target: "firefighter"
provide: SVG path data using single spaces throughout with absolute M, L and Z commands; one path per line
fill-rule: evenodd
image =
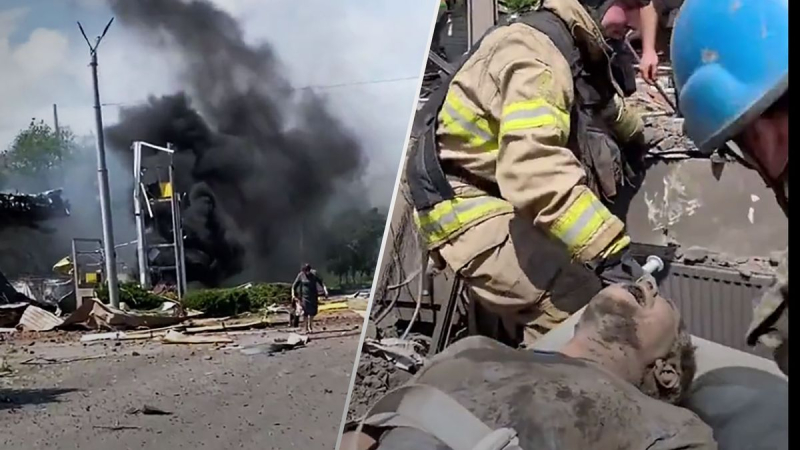
M 700 149 L 711 155 L 714 150 L 722 148 L 756 171 L 774 192 L 778 203 L 788 216 L 788 0 L 740 0 L 734 3 L 702 0 L 686 0 L 675 23 L 671 47 L 674 74 L 681 111 L 685 118 L 685 131 Z M 749 346 L 760 342 L 773 350 L 775 359 L 783 372 L 788 375 L 788 251 L 778 269 L 777 281 L 764 295 L 756 308 L 753 322 L 747 335 Z
M 606 283 L 634 281 L 643 273 L 628 252 L 629 240 L 623 222 L 607 208 L 622 185 L 637 179 L 646 141 L 641 118 L 624 103 L 619 78 L 629 79 L 633 66 L 618 64 L 604 37 L 622 37 L 630 20 L 647 1 L 534 0 L 509 23 L 490 30 L 465 58 L 453 77 L 434 92 L 416 115 L 406 178 L 417 224 L 433 259 L 441 268 L 445 263 L 458 273 L 468 289 L 479 332 L 511 344 L 530 343 L 580 309 Z M 486 321 L 497 316 L 500 324 Z

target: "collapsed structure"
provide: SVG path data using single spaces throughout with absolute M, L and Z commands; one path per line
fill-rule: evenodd
M 62 189 L 57 189 L 35 194 L 11 193 L 0 193 L 0 226 L 19 225 L 34 226 L 43 221 L 56 218 L 69 216 L 70 212 L 68 201 L 62 197 Z M 0 303 L 15 303 L 20 297 L 27 298 L 18 292 L 4 275 L 0 266 Z

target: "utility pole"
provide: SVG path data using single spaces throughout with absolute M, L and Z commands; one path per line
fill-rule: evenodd
M 53 105 L 54 127 L 56 136 L 56 138 L 60 143 L 60 137 L 61 139 L 59 124 L 57 108 L 57 104 L 53 104 Z
M 105 148 L 97 69 L 98 65 L 97 50 L 114 19 L 112 18 L 106 26 L 101 35 L 97 37 L 94 46 L 90 43 L 82 26 L 78 21 L 79 28 L 89 48 L 91 59 L 90 63 L 93 83 L 96 130 L 97 167 L 103 236 L 104 256 L 106 268 L 106 273 L 110 304 L 114 307 L 119 307 L 119 294 L 112 218 L 110 204 L 110 194 L 105 154 Z

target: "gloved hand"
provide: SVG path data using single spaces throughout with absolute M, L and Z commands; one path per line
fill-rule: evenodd
M 637 178 L 644 174 L 645 168 L 644 158 L 650 150 L 658 146 L 665 138 L 664 133 L 659 130 L 652 127 L 645 127 L 642 131 L 632 138 L 623 148 L 628 166 L 630 169 L 631 173 L 627 173 L 628 178 Z
M 634 283 L 646 274 L 645 272 L 636 260 L 630 255 L 630 251 L 626 248 L 616 254 L 604 259 L 599 259 L 588 264 L 589 268 L 599 277 L 605 286 L 618 283 Z

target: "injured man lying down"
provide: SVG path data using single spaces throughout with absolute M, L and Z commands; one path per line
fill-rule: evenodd
M 481 336 L 468 337 L 453 344 L 418 372 L 409 384 L 389 393 L 374 405 L 358 429 L 352 425 L 343 437 L 340 450 L 590 450 L 623 449 L 638 450 L 717 449 L 712 430 L 692 412 L 677 405 L 688 391 L 696 372 L 695 350 L 674 303 L 659 295 L 652 281 L 646 280 L 636 284 L 608 286 L 591 300 L 576 328 L 573 338 L 557 353 L 515 349 Z

